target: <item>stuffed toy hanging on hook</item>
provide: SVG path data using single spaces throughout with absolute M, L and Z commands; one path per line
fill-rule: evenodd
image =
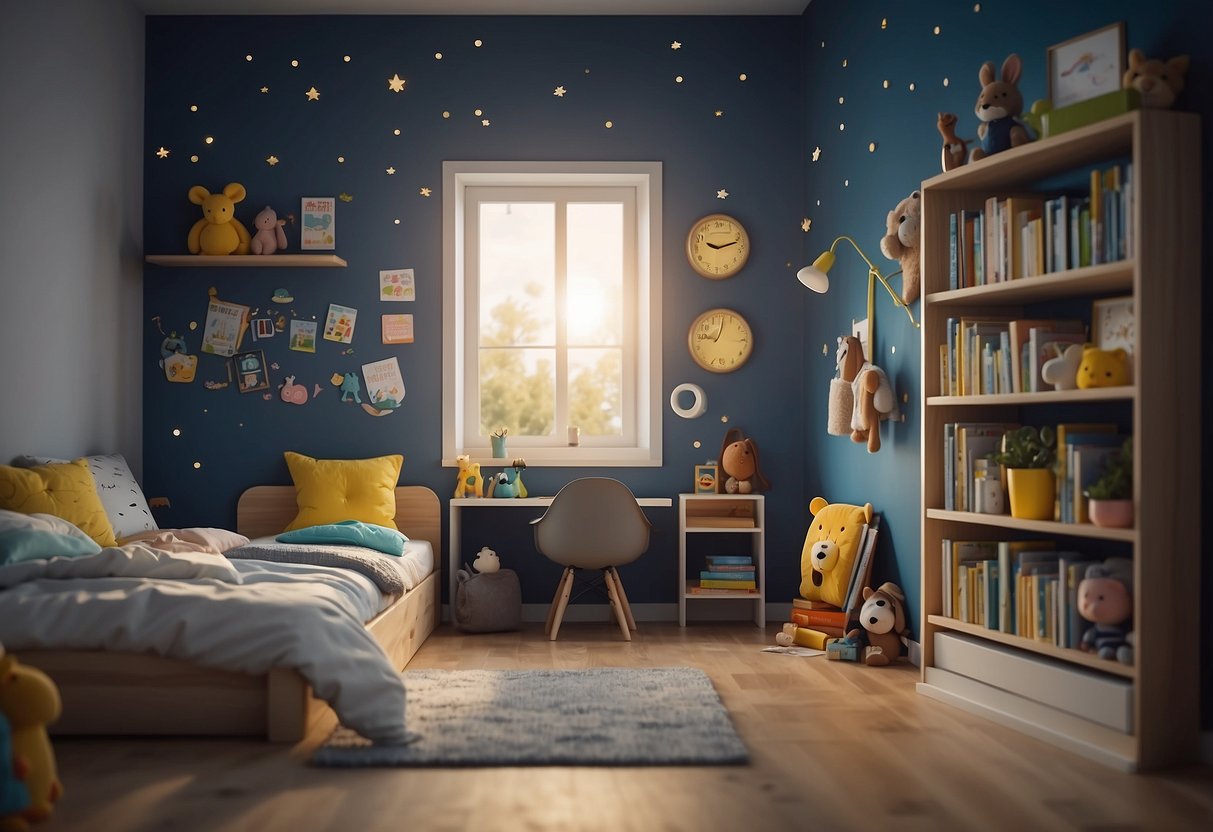
M 879 421 L 891 418 L 896 405 L 895 396 L 886 374 L 879 367 L 864 359 L 861 342 L 853 336 L 840 336 L 838 342 L 837 363 L 843 380 L 851 382 L 852 396 L 851 437 L 854 442 L 861 443 L 866 442 L 870 454 L 880 450 Z

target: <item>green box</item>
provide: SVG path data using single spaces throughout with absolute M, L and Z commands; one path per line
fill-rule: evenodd
M 1062 133 L 1140 108 L 1140 93 L 1134 89 L 1121 89 L 1058 109 L 1041 114 L 1042 138 Z

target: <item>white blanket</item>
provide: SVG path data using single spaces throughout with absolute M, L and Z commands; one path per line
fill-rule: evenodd
M 341 569 L 274 570 L 273 565 L 253 560 L 237 565 L 216 554 L 159 552 L 141 544 L 130 544 L 80 558 L 31 561 L 0 567 L 0 605 L 0 643 L 15 653 L 25 649 L 90 649 L 126 652 L 151 652 L 213 668 L 262 674 L 277 666 L 295 668 L 334 709 L 343 724 L 379 744 L 406 742 L 404 687 L 398 672 L 363 623 L 368 613 L 357 599 L 366 581 Z

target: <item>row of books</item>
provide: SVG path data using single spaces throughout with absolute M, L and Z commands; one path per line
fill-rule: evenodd
M 1060 423 L 1055 426 L 1056 444 L 1054 521 L 1068 523 L 1089 523 L 1086 489 L 1100 477 L 1108 460 L 1116 455 L 1127 438 L 1114 423 Z M 964 422 L 944 424 L 944 509 L 952 511 L 985 511 L 985 507 L 978 504 L 979 482 L 986 477 L 1001 476 L 999 468 L 989 457 L 1000 450 L 1003 435 L 1019 426 L 1015 423 L 993 422 Z
M 757 593 L 757 584 L 755 568 L 752 555 L 707 555 L 705 559 L 704 569 L 700 571 L 698 583 L 690 585 L 690 591 L 694 594 L 729 594 L 752 595 Z
M 963 210 L 949 215 L 949 289 L 986 285 L 1125 259 L 1133 255 L 1132 218 L 1132 164 L 1091 171 L 1089 190 L 1085 195 L 1069 193 L 1047 198 L 1025 196 L 989 197 L 981 210 Z
M 940 345 L 940 394 L 954 396 L 1030 392 L 1039 392 L 1052 389 L 1052 385 L 1044 381 L 1041 370 L 1046 361 L 1060 356 L 1069 345 L 1087 343 L 1087 325 L 1078 319 L 1016 319 L 1006 316 L 949 318 L 946 322 L 947 343 Z
M 870 585 L 871 572 L 881 515 L 874 514 L 871 524 L 866 524 L 861 531 L 858 547 L 858 556 L 854 559 L 843 608 L 798 597 L 792 599 L 792 607 L 789 618 L 799 626 L 819 631 L 829 636 L 842 637 L 848 629 L 848 622 L 855 620 L 863 603 L 862 588 Z
M 960 541 L 944 538 L 942 547 L 943 613 L 946 617 L 1066 648 L 1077 649 L 1089 624 L 1078 613 L 1077 590 L 1088 566 L 1099 562 L 1076 552 L 1056 549 L 1055 541 Z

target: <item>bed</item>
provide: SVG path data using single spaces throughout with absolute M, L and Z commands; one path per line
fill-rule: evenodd
M 50 730 L 62 735 L 223 735 L 260 736 L 274 742 L 297 742 L 319 726 L 337 721 L 329 705 L 315 697 L 305 679 L 293 669 L 275 667 L 262 675 L 220 670 L 153 654 L 87 650 L 30 649 L 17 651 L 22 662 L 43 669 L 57 682 L 64 704 L 62 717 Z M 397 671 L 404 667 L 439 622 L 441 612 L 440 597 L 442 559 L 440 505 L 437 495 L 426 486 L 395 487 L 396 524 L 411 540 L 427 542 L 432 550 L 433 570 L 408 591 L 391 602 L 364 625 Z M 297 513 L 296 490 L 293 486 L 256 486 L 245 491 L 239 499 L 236 531 L 249 538 L 259 538 L 280 532 Z

